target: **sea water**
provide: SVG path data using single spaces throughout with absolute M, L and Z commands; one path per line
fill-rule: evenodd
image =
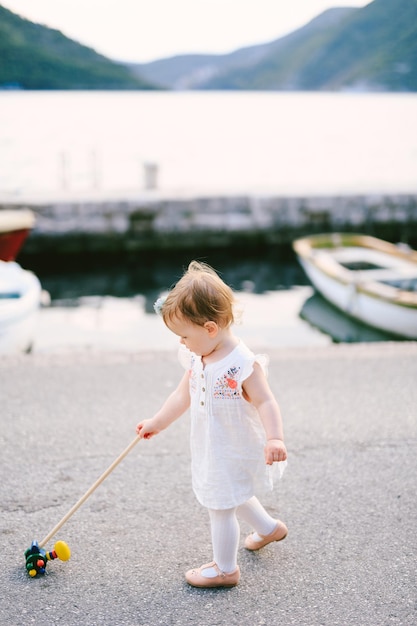
M 412 192 L 417 190 L 417 94 L 302 93 L 284 92 L 53 92 L 0 92 L 0 196 L 17 197 L 30 194 L 81 194 L 91 191 L 102 194 L 140 191 L 144 188 L 146 167 L 155 167 L 155 183 L 160 191 L 171 193 L 273 193 L 310 194 L 374 192 Z

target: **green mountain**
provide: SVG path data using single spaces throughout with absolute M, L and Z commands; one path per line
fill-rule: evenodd
M 36 24 L 21 18 L 0 5 L 0 88 L 16 88 L 40 90 L 93 89 L 113 90 L 154 89 L 155 87 L 152 83 L 132 73 L 127 66 L 110 60 L 91 49 L 81 45 L 64 36 L 61 32 Z
M 303 88 L 310 89 L 313 85 L 323 89 L 338 89 L 344 87 L 394 91 L 417 91 L 417 0 L 375 0 L 368 5 L 354 13 L 333 36 L 322 49 L 318 50 L 312 59 L 304 65 L 298 76 L 299 83 Z
M 258 72 L 264 73 L 263 64 L 268 64 L 270 58 L 288 57 L 287 52 L 305 48 L 307 55 L 313 45 L 320 45 L 323 34 L 330 32 L 341 23 L 344 18 L 357 10 L 350 8 L 334 8 L 326 11 L 301 28 L 286 36 L 266 43 L 239 49 L 231 53 L 222 55 L 182 55 L 154 61 L 146 64 L 138 64 L 130 66 L 141 75 L 151 81 L 172 89 L 237 89 L 258 88 L 255 84 L 251 87 L 247 86 L 250 80 L 256 83 Z M 260 89 L 275 89 L 274 76 L 266 76 L 265 80 L 260 80 L 261 84 Z M 287 71 L 290 77 L 297 62 L 291 60 Z
M 145 78 L 168 88 L 183 89 L 248 90 L 317 90 L 406 91 L 417 91 L 417 0 L 375 0 L 362 8 L 337 8 L 326 11 L 302 28 L 286 36 L 269 43 L 240 50 L 228 55 L 188 55 L 159 60 L 149 64 L 137 65 L 135 69 Z

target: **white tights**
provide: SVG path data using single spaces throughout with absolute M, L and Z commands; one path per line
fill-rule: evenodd
M 256 497 L 254 496 L 238 507 L 223 510 L 209 509 L 213 550 L 213 559 L 220 570 L 228 573 L 234 571 L 237 566 L 237 554 L 240 536 L 240 527 L 236 516 L 238 516 L 251 526 L 258 534 L 267 535 L 274 531 L 276 524 L 276 520 L 269 515 Z M 204 575 L 209 576 L 218 574 L 213 570 L 208 569 L 203 571 Z

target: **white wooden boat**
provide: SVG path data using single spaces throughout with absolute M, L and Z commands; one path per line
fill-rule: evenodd
M 326 299 L 346 314 L 366 324 L 392 334 L 410 339 L 417 339 L 417 252 L 404 245 L 397 245 L 365 235 L 341 233 L 333 233 L 310 236 L 293 241 L 293 247 L 303 268 L 314 287 Z
M 41 285 L 36 275 L 29 271 L 22 269 L 20 265 L 13 261 L 5 262 L 0 260 L 0 354 L 8 354 L 30 351 L 34 340 L 36 323 L 41 301 Z
M 32 211 L 24 209 L 0 210 L 0 354 L 27 352 L 31 350 L 34 341 L 37 318 L 41 302 L 42 292 L 39 280 L 32 272 L 23 269 L 15 260 L 25 240 L 35 223 L 35 217 Z

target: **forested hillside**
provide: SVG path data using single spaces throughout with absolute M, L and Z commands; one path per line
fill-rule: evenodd
M 155 87 L 150 82 L 135 75 L 126 66 L 110 60 L 91 49 L 81 45 L 64 36 L 61 32 L 28 21 L 0 6 L 0 88 L 43 89 L 150 89 Z

